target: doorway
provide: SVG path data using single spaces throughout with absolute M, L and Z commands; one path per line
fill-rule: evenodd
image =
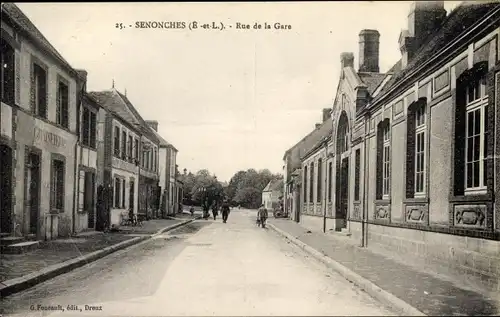
M 347 228 L 347 218 L 349 202 L 348 198 L 349 188 L 349 124 L 347 115 L 344 110 L 340 116 L 337 130 L 336 141 L 336 184 L 335 212 L 336 224 L 337 222 L 336 230 L 339 231 L 344 228 Z
M 134 197 L 135 189 L 135 182 L 134 180 L 130 180 L 129 197 L 129 210 L 132 210 L 133 213 L 134 209 L 134 205 L 135 195 Z
M 26 179 L 26 210 L 29 215 L 29 227 L 28 234 L 35 234 L 38 238 L 39 234 L 40 202 L 41 179 L 40 170 L 40 154 L 32 152 L 28 152 L 27 155 L 27 161 L 25 167 Z
M 87 214 L 88 220 L 88 228 L 91 229 L 95 228 L 95 205 L 96 207 L 95 198 L 95 174 L 92 172 L 85 172 L 84 183 L 84 209 Z
M 12 151 L 10 147 L 4 144 L 0 144 L 0 213 L 0 233 L 12 233 L 12 172 L 13 171 L 12 164 Z

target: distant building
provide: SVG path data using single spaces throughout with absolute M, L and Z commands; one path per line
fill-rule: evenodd
M 283 189 L 283 179 L 277 180 L 271 180 L 262 191 L 262 203 L 266 209 L 272 210 L 275 208 L 279 207 L 280 199 L 282 197 Z

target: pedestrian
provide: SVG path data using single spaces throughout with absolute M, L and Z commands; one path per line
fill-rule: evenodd
M 218 215 L 218 207 L 216 202 L 213 202 L 212 207 L 212 212 L 214 220 L 216 220 L 216 216 Z
M 193 206 L 191 206 L 190 209 L 191 217 L 194 217 L 194 214 L 195 210 Z
M 258 210 L 257 214 L 258 222 L 262 228 L 265 228 L 266 221 L 268 217 L 268 212 L 266 208 L 265 208 L 263 204 L 262 203 L 260 207 Z
M 226 199 L 221 206 L 221 207 L 223 223 L 226 223 L 228 218 L 228 216 L 230 212 L 230 208 L 229 204 Z
M 208 202 L 209 201 L 205 201 L 203 204 L 203 217 L 206 221 L 209 217 L 209 214 L 210 206 Z

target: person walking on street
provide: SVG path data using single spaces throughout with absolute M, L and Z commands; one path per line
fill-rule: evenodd
M 209 217 L 209 214 L 210 206 L 208 202 L 209 201 L 204 201 L 203 206 L 203 217 L 206 221 Z
M 193 206 L 191 206 L 190 209 L 191 217 L 194 217 L 194 213 L 195 211 Z
M 228 216 L 230 212 L 230 207 L 228 202 L 226 201 L 224 201 L 221 208 L 222 213 L 223 223 L 226 223 L 228 218 Z
M 212 207 L 212 212 L 214 220 L 216 220 L 216 216 L 218 215 L 218 207 L 216 202 L 213 202 Z
M 259 208 L 257 213 L 257 217 L 259 221 L 260 226 L 262 226 L 262 228 L 265 228 L 266 221 L 268 217 L 268 213 L 266 208 L 265 208 L 263 204 L 261 204 L 260 208 Z

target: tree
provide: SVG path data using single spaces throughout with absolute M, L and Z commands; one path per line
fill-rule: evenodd
M 239 171 L 232 177 L 226 190 L 229 199 L 234 203 L 250 208 L 257 208 L 261 203 L 262 191 L 271 180 L 283 179 L 280 174 L 273 174 L 267 169 L 257 171 L 254 169 L 249 169 L 246 171 Z

